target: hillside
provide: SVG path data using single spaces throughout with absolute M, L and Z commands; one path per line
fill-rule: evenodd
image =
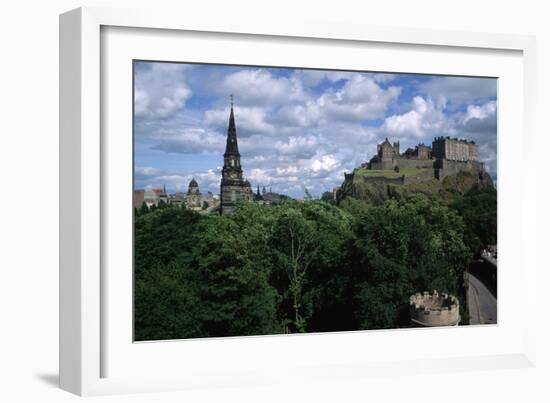
M 482 187 L 494 187 L 491 178 L 485 171 L 464 171 L 446 177 L 441 181 L 433 177 L 432 170 L 408 168 L 397 172 L 390 170 L 373 170 L 365 168 L 356 168 L 351 175 L 347 175 L 338 193 L 338 202 L 348 197 L 367 201 L 375 205 L 379 205 L 391 198 L 399 199 L 409 194 L 420 193 L 432 198 L 448 202 L 454 200 L 457 195 L 463 195 L 475 185 Z

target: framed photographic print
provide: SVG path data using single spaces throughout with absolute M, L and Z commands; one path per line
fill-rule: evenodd
M 526 191 L 533 183 L 516 168 L 528 159 L 533 118 L 529 100 L 534 87 L 532 38 L 519 36 L 391 29 L 310 23 L 284 29 L 274 24 L 249 23 L 235 28 L 231 22 L 176 18 L 171 14 L 81 8 L 61 16 L 61 153 L 60 378 L 62 387 L 78 394 L 100 394 L 292 381 L 296 374 L 313 380 L 404 373 L 413 368 L 437 371 L 530 366 L 533 358 L 532 330 L 527 306 L 534 305 L 534 267 L 525 236 L 535 224 Z M 526 305 L 514 304 L 519 291 Z
M 497 78 L 487 78 L 190 63 L 135 60 L 134 65 L 134 337 L 135 341 L 388 329 L 416 326 L 449 326 L 497 323 L 497 189 Z

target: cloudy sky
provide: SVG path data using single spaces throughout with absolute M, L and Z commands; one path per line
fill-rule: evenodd
M 230 106 L 229 94 L 234 94 L 236 124 L 244 174 L 255 190 L 257 185 L 271 187 L 273 191 L 299 198 L 303 197 L 305 186 L 315 197 L 342 183 L 344 172 L 349 172 L 372 157 L 376 151 L 376 145 L 386 137 L 391 141 L 401 141 L 401 152 L 421 142 L 430 145 L 433 137 L 441 135 L 471 139 L 479 144 L 480 157 L 486 164 L 489 172 L 496 180 L 496 147 L 497 79 L 401 74 L 367 73 L 239 66 L 136 62 L 134 99 L 135 121 L 135 188 L 166 186 L 169 192 L 185 191 L 191 178 L 197 179 L 201 192 L 210 191 L 218 195 Z

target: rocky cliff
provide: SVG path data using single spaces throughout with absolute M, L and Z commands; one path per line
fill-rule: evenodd
M 422 172 L 410 172 L 400 173 L 392 171 L 374 171 L 363 168 L 358 168 L 351 174 L 347 175 L 337 194 L 337 201 L 339 202 L 347 197 L 351 197 L 369 202 L 375 205 L 381 204 L 392 197 L 398 199 L 413 193 L 422 193 L 429 197 L 447 202 L 451 202 L 456 196 L 464 194 L 474 186 L 487 187 L 493 187 L 493 182 L 490 176 L 483 170 L 476 169 L 468 171 L 463 171 L 456 174 L 447 176 L 441 181 Z

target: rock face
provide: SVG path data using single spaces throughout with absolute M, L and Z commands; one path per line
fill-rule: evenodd
M 347 197 L 350 197 L 366 201 L 374 205 L 379 205 L 390 199 L 399 199 L 410 194 L 420 193 L 432 198 L 451 202 L 457 195 L 463 195 L 475 186 L 483 187 L 493 187 L 492 178 L 482 169 L 472 169 L 445 176 L 442 180 L 435 178 L 432 170 L 420 169 L 410 169 L 397 172 L 390 170 L 383 170 L 377 171 L 364 168 L 357 168 L 353 173 L 345 175 L 345 180 L 335 196 L 338 203 Z

